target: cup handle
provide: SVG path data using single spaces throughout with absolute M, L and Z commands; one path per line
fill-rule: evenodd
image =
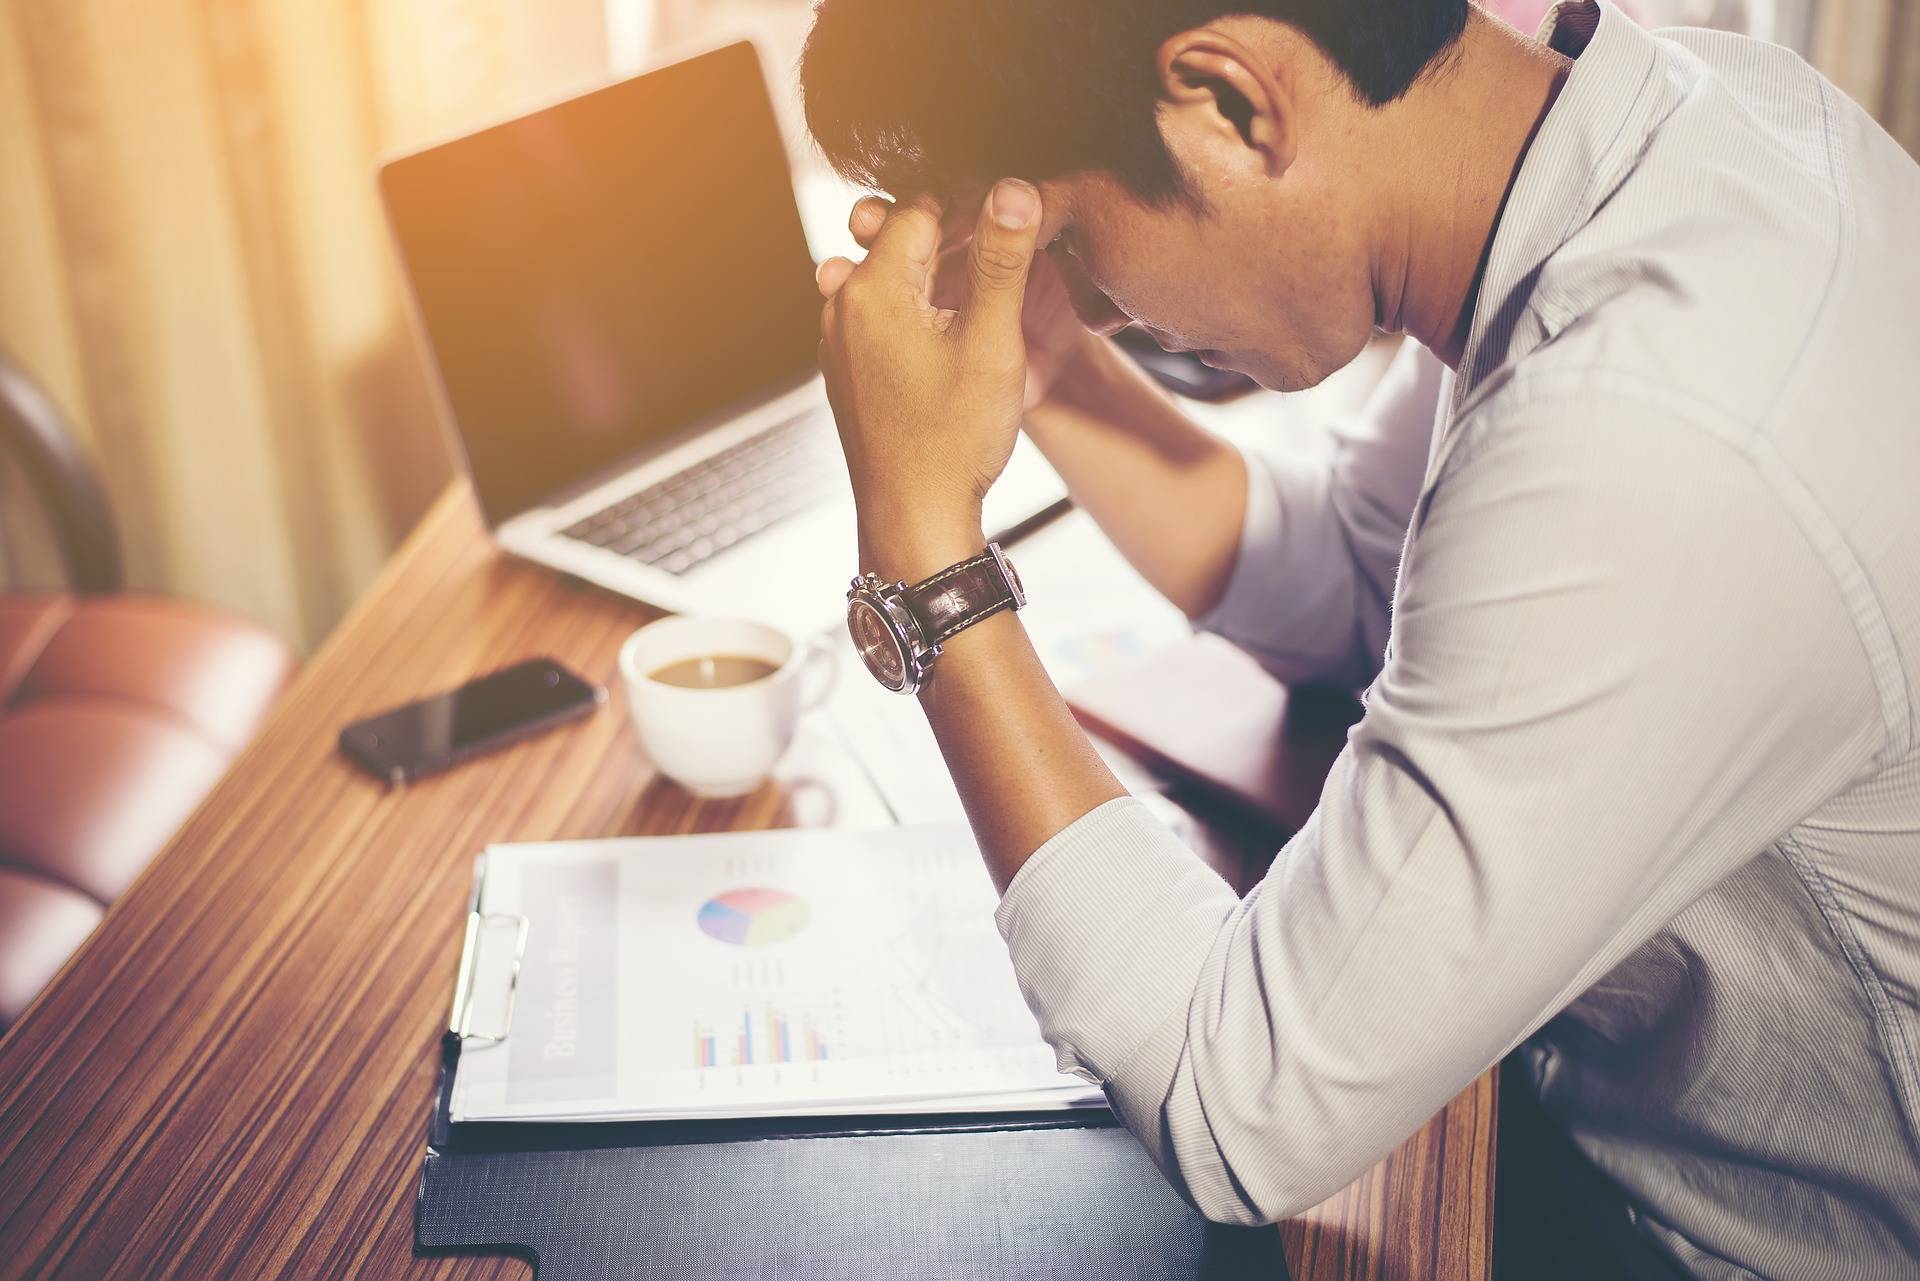
M 802 663 L 800 705 L 801 711 L 811 711 L 823 704 L 837 683 L 839 664 L 832 636 L 821 635 L 813 638 L 808 642 L 809 653 Z

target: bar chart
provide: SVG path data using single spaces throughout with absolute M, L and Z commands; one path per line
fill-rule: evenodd
M 803 1017 L 796 1020 L 783 1009 L 767 1007 L 759 1011 L 743 1010 L 737 1021 L 727 1024 L 724 1031 L 712 1025 L 696 1022 L 693 1029 L 693 1066 L 697 1068 L 738 1067 L 827 1061 L 831 1056 L 831 1042 L 814 1019 Z

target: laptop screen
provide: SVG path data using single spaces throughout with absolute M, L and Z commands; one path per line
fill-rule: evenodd
M 815 370 L 820 305 L 783 144 L 753 47 L 741 42 L 385 165 L 380 180 L 428 338 L 486 517 L 497 525 L 703 419 L 798 383 Z

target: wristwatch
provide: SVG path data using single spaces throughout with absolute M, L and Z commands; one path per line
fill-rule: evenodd
M 947 568 L 910 587 L 905 581 L 888 584 L 872 571 L 854 579 L 848 594 L 848 631 L 866 667 L 883 686 L 897 693 L 914 694 L 926 684 L 943 645 L 959 632 L 1003 610 L 1024 608 L 1027 599 L 1016 571 L 997 543 L 989 543 L 983 553 Z

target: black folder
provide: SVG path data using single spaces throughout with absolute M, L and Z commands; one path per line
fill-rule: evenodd
M 477 865 L 415 1213 L 416 1252 L 509 1252 L 532 1260 L 538 1281 L 1050 1281 L 1068 1277 L 1139 1281 L 1286 1281 L 1277 1231 L 1211 1225 L 1173 1191 L 1141 1147 L 1105 1109 L 947 1115 L 772 1117 L 623 1122 L 452 1122 L 453 1089 L 462 1046 L 506 1041 L 531 923 L 522 915 L 480 911 L 484 862 Z M 483 936 L 501 925 L 512 926 L 513 948 L 498 1025 L 476 1031 Z
M 1084 1278 L 1119 1281 L 1283 1281 L 1288 1275 L 1276 1231 L 1210 1225 L 1172 1191 L 1139 1144 L 1105 1112 L 613 1123 L 450 1123 L 448 1106 L 460 1039 L 448 1034 L 416 1209 L 417 1252 L 509 1252 L 532 1260 L 538 1281 L 1036 1281 Z

